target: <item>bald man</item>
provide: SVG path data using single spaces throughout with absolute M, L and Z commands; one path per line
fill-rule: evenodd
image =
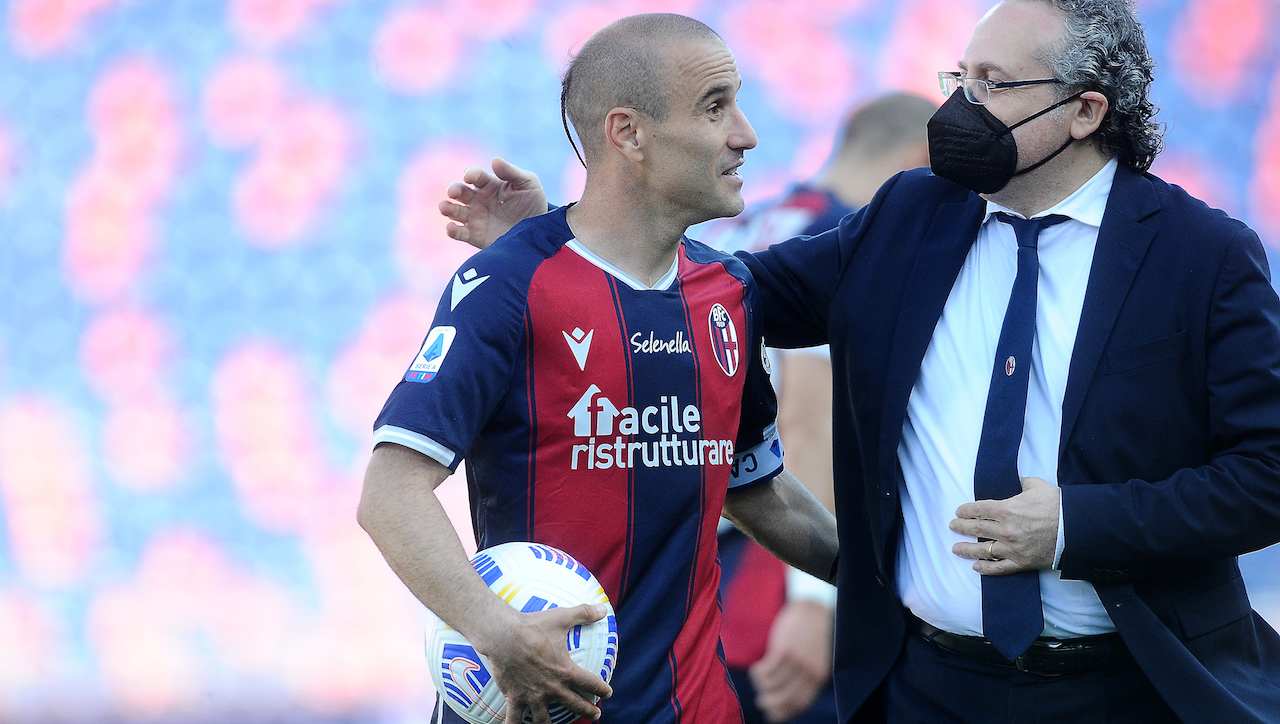
M 525 221 L 463 265 L 441 302 L 420 353 L 392 393 L 375 425 L 374 447 L 358 517 L 396 573 L 421 601 L 474 644 L 476 668 L 486 666 L 508 699 L 507 722 L 561 720 L 560 709 L 613 722 L 741 722 L 741 712 L 720 654 L 716 525 L 722 513 L 791 565 L 828 581 L 835 576 L 837 541 L 834 517 L 783 465 L 774 398 L 755 318 L 754 283 L 741 261 L 684 237 L 689 225 L 743 211 L 738 170 L 757 138 L 735 100 L 741 81 L 733 56 L 714 32 L 694 19 L 659 13 L 622 19 L 590 38 L 563 77 L 562 107 L 581 139 L 588 180 L 580 202 Z M 512 541 L 534 541 L 566 550 L 595 574 L 615 607 L 618 648 L 612 698 L 596 707 L 591 697 L 610 693 L 597 674 L 575 667 L 565 649 L 567 632 L 602 616 L 589 607 L 518 613 L 490 591 L 472 569 L 433 492 L 465 456 L 476 539 L 481 548 Z M 484 189 L 472 189 L 461 200 L 483 196 Z

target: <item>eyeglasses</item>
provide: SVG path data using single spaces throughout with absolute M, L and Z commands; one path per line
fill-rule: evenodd
M 938 73 L 939 86 L 944 96 L 949 97 L 959 88 L 963 88 L 966 99 L 972 103 L 982 105 L 987 103 L 993 91 L 1049 83 L 1060 84 L 1064 81 L 1052 78 L 1009 81 L 990 81 L 985 79 L 963 76 L 959 71 L 944 71 Z

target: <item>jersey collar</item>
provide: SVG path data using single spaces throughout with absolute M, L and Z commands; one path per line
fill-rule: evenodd
M 572 238 L 565 245 L 583 258 L 631 288 L 640 291 L 660 291 L 669 289 L 676 279 L 679 265 L 679 254 L 678 250 L 669 270 L 651 286 L 647 285 L 631 276 L 601 257 L 593 253 L 576 239 Z

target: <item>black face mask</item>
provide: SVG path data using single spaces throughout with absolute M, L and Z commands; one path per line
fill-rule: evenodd
M 983 105 L 971 103 L 965 97 L 963 89 L 957 89 L 932 117 L 927 126 L 931 169 L 935 175 L 945 178 L 979 193 L 994 193 L 1005 187 L 1012 178 L 1036 169 L 1061 153 L 1075 140 L 1071 137 L 1055 151 L 1036 163 L 1021 170 L 1016 169 L 1018 156 L 1013 130 L 1079 97 L 1083 91 L 1060 101 L 1008 127 Z

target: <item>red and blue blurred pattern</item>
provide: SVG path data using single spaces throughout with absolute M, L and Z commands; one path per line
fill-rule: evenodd
M 420 650 L 421 613 L 353 521 L 372 419 L 421 339 L 440 288 L 468 250 L 446 239 L 434 205 L 462 168 L 503 153 L 540 173 L 555 198 L 575 197 L 583 176 L 559 128 L 557 75 L 572 49 L 605 22 L 632 12 L 664 10 L 697 15 L 721 31 L 738 54 L 745 78 L 744 103 L 762 141 L 746 168 L 749 197 L 764 199 L 821 166 L 844 108 L 891 87 L 934 93 L 934 71 L 952 67 L 987 0 L 660 2 L 445 0 L 413 3 L 365 0 L 9 0 L 0 19 L 0 566 L 0 719 L 7 721 L 422 721 L 431 700 Z M 1274 0 L 1148 0 L 1138 3 L 1159 63 L 1156 93 L 1169 144 L 1155 170 L 1250 223 L 1272 244 L 1280 235 L 1280 11 Z M 1272 550 L 1244 560 L 1256 602 L 1272 620 L 1280 619 L 1280 554 Z M 465 491 L 453 480 L 443 488 L 458 521 L 465 521 Z

